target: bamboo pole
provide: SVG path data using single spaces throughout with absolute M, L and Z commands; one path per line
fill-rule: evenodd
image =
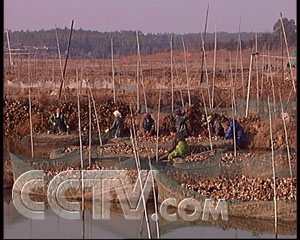
M 270 57 L 268 57 L 268 70 L 271 81 L 272 86 L 273 100 L 273 104 L 274 112 L 276 112 L 276 106 L 275 93 L 274 84 L 272 70 L 271 68 Z M 270 46 L 268 49 L 268 55 L 270 55 Z
M 100 146 L 102 146 L 102 141 L 100 127 L 99 121 L 96 108 L 95 102 L 92 91 L 91 92 L 91 88 L 89 88 L 92 101 L 94 109 L 96 119 L 98 132 L 99 138 Z
M 255 59 L 256 65 L 256 69 L 257 85 L 257 107 L 259 113 L 259 74 L 258 70 L 259 72 L 258 67 L 258 55 L 256 55 Z M 258 47 L 257 34 L 255 34 L 256 52 L 258 52 Z
M 246 117 L 248 116 L 249 106 L 250 91 L 251 81 L 251 74 L 252 68 L 253 54 L 251 54 L 250 61 L 249 73 L 248 82 L 248 88 L 247 95 L 246 110 Z
M 158 240 L 160 238 L 160 234 L 158 218 L 158 203 L 156 198 L 156 194 L 154 182 L 153 171 L 151 161 L 149 155 L 148 157 L 149 163 L 151 176 L 152 178 L 153 186 L 152 184 L 153 188 L 152 191 L 153 189 L 154 201 L 155 214 L 156 230 Z
M 241 37 L 240 31 L 241 27 L 241 17 L 240 15 L 239 24 L 239 30 L 238 37 L 239 45 L 240 59 L 241 75 L 242 83 L 243 95 L 244 100 L 245 98 L 245 88 L 244 79 L 243 64 L 242 48 Z
M 214 93 L 215 83 L 216 67 L 216 57 L 217 41 L 217 36 L 216 25 L 215 27 L 215 31 L 214 46 L 214 56 L 213 71 L 212 86 L 212 94 L 211 98 L 212 98 L 211 103 L 211 107 L 213 110 L 214 106 Z
M 279 90 L 279 95 L 281 107 L 282 113 L 282 118 L 284 127 L 285 137 L 286 145 L 287 149 L 287 153 L 288 157 L 289 165 L 290 174 L 291 178 L 293 177 L 292 172 L 291 163 L 291 159 L 289 147 L 289 143 L 288 139 L 287 130 L 286 124 L 284 116 L 284 111 L 282 101 L 280 89 Z
M 275 169 L 274 152 L 273 140 L 272 133 L 272 117 L 270 108 L 269 95 L 268 97 L 268 106 L 269 112 L 270 130 L 270 138 L 271 142 L 272 156 L 272 160 L 273 178 L 273 182 L 274 198 L 273 197 L 274 203 L 274 215 L 275 229 L 275 233 L 277 239 L 277 201 L 276 196 L 277 198 L 276 189 L 276 182 Z
M 29 96 L 28 94 L 29 102 L 29 109 L 30 131 L 31 147 L 31 155 L 33 159 L 34 156 L 34 151 L 33 134 L 32 117 L 32 113 L 31 96 L 31 86 L 32 84 L 31 79 L 30 62 L 29 63 L 28 67 L 29 81 L 30 86 L 29 89 Z
M 191 102 L 190 87 L 190 81 L 188 73 L 187 59 L 187 55 L 186 51 L 185 44 L 183 36 L 182 37 L 182 41 L 184 54 L 185 66 L 186 78 L 187 82 L 188 94 L 188 98 L 189 106 L 191 106 Z
M 231 74 L 232 88 L 232 111 L 233 127 L 233 138 L 234 154 L 234 158 L 236 158 L 236 137 L 235 120 L 235 110 L 234 112 L 235 108 L 235 88 L 233 74 L 231 62 L 231 55 L 229 51 L 229 56 L 230 70 Z
M 10 42 L 8 29 L 6 29 L 7 40 L 9 55 L 9 64 L 10 66 L 13 65 L 12 55 L 11 50 Z
M 111 38 L 111 56 L 112 72 L 112 79 L 113 95 L 114 103 L 116 103 L 116 99 L 115 84 L 115 79 L 114 74 L 115 76 L 114 67 L 114 61 L 113 46 L 113 41 Z
M 159 157 L 158 152 L 159 136 L 159 128 L 160 112 L 161 96 L 161 88 L 159 94 L 158 110 L 157 128 L 157 132 L 156 147 L 156 163 L 158 163 Z
M 60 47 L 59 43 L 57 29 L 55 24 L 55 28 L 56 38 L 57 46 L 59 61 L 60 66 L 61 74 L 62 79 L 64 80 L 63 70 L 62 65 L 62 60 L 61 56 Z
M 208 120 L 208 117 L 206 105 L 204 98 L 203 92 L 201 89 L 202 98 L 204 106 L 206 118 L 207 126 L 208 128 L 209 138 L 211 150 L 213 150 L 212 141 L 211 135 L 210 128 Z
M 139 42 L 138 31 L 136 31 L 137 44 L 138 60 L 140 74 L 142 81 L 141 80 L 142 85 L 144 100 L 146 113 L 148 113 L 147 102 L 146 94 L 145 90 L 145 86 L 144 81 L 142 70 L 142 64 L 140 50 L 140 46 Z
M 201 75 L 199 85 L 202 83 L 203 77 L 203 71 L 204 57 L 205 53 L 203 51 L 205 48 L 205 47 L 206 31 L 208 18 L 209 6 L 209 5 L 208 3 L 206 14 L 206 18 L 204 30 L 204 40 L 202 41 L 202 55 L 201 70 Z
M 260 95 L 263 96 L 262 94 L 263 88 L 264 74 L 264 46 L 263 48 L 262 63 L 262 71 L 261 80 L 261 84 Z
M 283 34 L 284 36 L 286 47 L 287 53 L 289 64 L 290 71 L 292 84 L 293 86 L 294 91 L 296 94 L 296 89 L 293 75 L 291 63 L 291 60 L 289 52 L 287 39 L 284 26 L 282 18 L 282 14 L 280 11 L 280 18 L 282 29 Z
M 150 225 L 148 216 L 147 211 L 146 203 L 143 189 L 142 185 L 141 174 L 140 175 L 141 166 L 139 156 L 137 149 L 136 134 L 134 124 L 132 109 L 131 105 L 130 104 L 130 108 L 132 123 L 132 130 L 131 130 L 130 130 L 132 142 L 136 164 L 137 168 L 138 176 L 138 180 L 140 184 L 141 191 L 143 204 L 144 208 L 145 219 L 148 233 L 148 238 L 150 239 L 152 238 L 151 233 Z M 135 136 L 135 143 L 133 140 L 132 131 Z
M 92 119 L 91 112 L 91 105 L 90 94 L 88 90 L 88 100 L 89 116 L 89 156 L 88 154 L 89 158 L 88 156 L 89 160 L 89 167 L 91 167 L 91 151 L 92 135 L 92 128 L 91 117 Z M 90 88 L 90 86 L 87 87 Z
M 206 78 L 208 95 L 209 105 L 211 110 L 212 108 L 211 102 L 210 91 L 209 86 L 209 82 L 208 80 L 209 80 L 207 68 L 207 65 L 205 53 L 204 43 L 202 44 L 204 56 L 204 63 Z M 204 41 L 202 37 L 202 32 L 201 35 L 201 40 Z
M 173 69 L 173 57 L 172 42 L 172 36 L 171 34 L 170 41 L 170 58 L 171 74 L 171 102 L 172 100 L 171 107 L 173 113 L 174 111 L 174 84 Z
M 63 86 L 65 76 L 67 64 L 69 53 L 71 41 L 72 34 L 73 28 L 74 20 L 72 20 L 71 27 L 71 29 L 68 42 L 67 49 L 67 55 L 66 57 L 64 66 L 63 71 L 63 76 L 60 87 L 59 91 L 59 95 L 58 99 L 60 99 L 61 95 L 62 88 Z
M 83 154 L 82 145 L 81 130 L 81 126 L 80 109 L 80 105 L 79 88 L 79 83 L 78 70 L 76 69 L 77 87 L 77 96 L 78 114 L 78 124 L 79 132 L 80 150 L 81 168 L 81 181 L 82 205 L 82 225 L 83 223 L 82 228 L 82 236 L 84 240 L 85 234 L 84 215 L 84 189 L 83 172 L 84 167 L 83 160 Z

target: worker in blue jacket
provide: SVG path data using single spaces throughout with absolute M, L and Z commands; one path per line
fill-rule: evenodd
M 229 119 L 224 117 L 221 123 L 223 127 L 225 130 L 225 139 L 233 139 L 233 134 L 235 129 L 235 134 L 236 144 L 238 149 L 243 149 L 247 148 L 248 144 L 248 137 L 243 128 L 239 123 L 237 120 Z M 233 150 L 233 147 L 232 147 L 228 150 Z

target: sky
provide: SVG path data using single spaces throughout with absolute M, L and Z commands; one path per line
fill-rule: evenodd
M 281 11 L 283 16 L 296 21 L 296 0 L 4 0 L 4 28 L 14 31 L 19 30 L 43 30 L 53 29 L 55 25 L 59 28 L 70 27 L 72 19 L 74 19 L 74 28 L 78 29 L 102 31 L 140 30 L 144 33 L 195 33 L 204 31 L 205 20 L 207 7 L 209 2 L 209 9 L 207 31 L 212 32 L 216 31 L 238 32 L 239 28 L 239 20 L 241 16 L 241 32 L 271 32 L 273 26 L 280 16 Z

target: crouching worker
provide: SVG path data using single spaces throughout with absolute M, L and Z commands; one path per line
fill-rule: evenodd
M 189 147 L 187 141 L 186 142 L 184 135 L 183 136 L 182 132 L 176 132 L 176 128 L 171 128 L 170 131 L 171 136 L 174 136 L 172 148 L 169 150 L 168 159 L 169 160 L 179 157 L 184 157 L 188 155 L 189 153 Z
M 110 138 L 122 138 L 123 136 L 123 131 L 124 125 L 123 120 L 121 116 L 121 113 L 117 110 L 113 112 L 115 119 L 111 127 L 110 128 L 105 130 L 105 132 L 109 137 Z
M 64 115 L 61 111 L 59 107 L 58 109 L 57 107 L 56 112 L 55 112 L 50 116 L 49 120 L 52 125 L 53 129 L 53 132 L 56 133 L 68 132 L 69 128 L 69 127 L 66 123 Z
M 234 121 L 231 119 L 223 118 L 221 122 L 221 123 L 224 128 L 226 132 L 225 135 L 225 139 L 231 139 L 235 138 L 233 136 L 235 130 L 235 136 L 237 149 L 243 150 L 241 149 L 246 149 L 248 146 L 249 140 L 248 142 L 248 137 L 243 128 L 236 119 Z M 234 146 L 230 146 L 227 150 L 232 151 L 234 148 Z
M 144 133 L 147 136 L 151 136 L 155 135 L 155 123 L 150 114 L 147 114 L 144 119 L 142 124 Z

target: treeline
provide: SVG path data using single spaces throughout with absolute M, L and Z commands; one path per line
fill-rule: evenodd
M 137 48 L 136 31 L 130 31 L 102 32 L 79 29 L 73 31 L 71 46 L 71 58 L 111 58 L 111 38 L 113 41 L 115 57 L 133 55 L 137 54 Z M 173 42 L 173 49 L 183 50 L 182 36 L 189 52 L 199 52 L 201 49 L 201 33 L 176 34 L 160 33 L 155 34 L 151 33 L 145 34 L 139 31 L 139 38 L 141 54 L 150 54 L 167 51 L 170 51 L 170 37 L 172 34 Z M 57 45 L 55 29 L 50 30 L 28 31 L 19 31 L 9 32 L 10 41 L 12 49 L 27 49 L 27 51 L 35 52 L 37 56 L 40 55 L 47 55 L 47 57 L 58 57 Z M 272 49 L 280 47 L 280 25 L 276 22 L 271 33 L 257 33 L 258 37 L 258 48 L 269 47 Z M 218 49 L 236 50 L 238 42 L 238 33 L 217 32 L 217 45 Z M 286 27 L 288 41 L 290 46 L 297 45 L 297 39 L 295 21 L 284 19 Z M 57 29 L 58 36 L 61 53 L 64 54 L 66 50 L 70 29 L 65 28 L 63 29 Z M 242 49 L 249 48 L 254 49 L 255 45 L 255 33 L 248 33 L 242 32 L 241 37 Z M 214 33 L 206 33 L 205 50 L 211 50 L 214 48 Z M 4 42 L 6 42 L 6 37 L 4 34 Z

